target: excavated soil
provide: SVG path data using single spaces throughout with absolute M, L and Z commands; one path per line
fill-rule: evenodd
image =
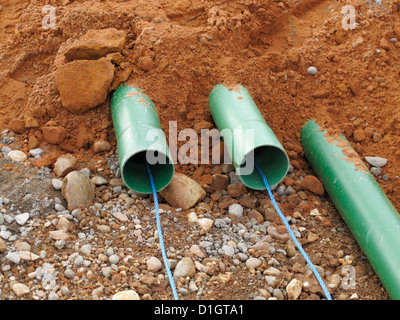
M 285 148 L 298 175 L 313 174 L 302 150 L 299 137 L 302 125 L 308 120 L 313 119 L 333 132 L 343 132 L 360 156 L 379 156 L 388 159 L 382 176 L 376 178 L 396 208 L 400 210 L 400 191 L 398 178 L 400 165 L 400 113 L 398 105 L 400 101 L 400 5 L 399 1 L 338 0 L 318 1 L 309 0 L 295 1 L 245 0 L 213 1 L 169 0 L 124 1 L 120 0 L 88 1 L 53 0 L 48 2 L 56 8 L 56 29 L 44 30 L 41 26 L 42 8 L 48 1 L 0 0 L 0 131 L 11 130 L 16 140 L 8 146 L 27 152 L 35 146 L 47 151 L 40 165 L 51 167 L 59 154 L 72 153 L 78 158 L 78 162 L 91 169 L 106 156 L 93 153 L 93 142 L 99 139 L 107 139 L 113 147 L 109 154 L 115 153 L 116 143 L 110 111 L 109 96 L 105 103 L 83 114 L 72 114 L 63 108 L 55 82 L 56 58 L 62 45 L 85 34 L 88 29 L 114 28 L 126 31 L 127 39 L 122 53 L 125 63 L 133 70 L 125 83 L 142 88 L 156 106 L 164 131 L 169 134 L 169 121 L 177 121 L 178 129 L 191 128 L 202 121 L 213 122 L 208 105 L 208 95 L 216 84 L 242 84 L 248 89 L 266 120 Z M 388 295 L 349 231 L 345 230 L 344 235 L 331 235 L 330 228 L 320 226 L 318 237 L 331 239 L 322 250 L 335 256 L 339 248 L 354 256 L 358 280 L 356 288 L 350 291 L 362 299 L 389 299 Z M 66 128 L 66 137 L 61 144 L 50 144 L 44 140 L 41 128 L 47 125 Z M 232 282 L 225 285 L 223 298 L 217 287 L 206 298 L 249 299 L 246 289 L 239 291 Z M 349 4 L 355 6 L 357 27 L 353 31 L 342 28 L 342 7 Z M 330 210 L 330 226 L 344 224 L 340 216 L 332 206 Z M 321 245 L 310 243 L 306 251 L 315 258 L 321 254 Z M 176 171 L 192 176 L 197 167 L 176 165 Z M 20 170 L 7 163 L 7 170 L 0 171 L 4 174 Z M 307 71 L 311 65 L 317 69 L 317 75 L 310 75 Z M 212 165 L 205 167 L 203 174 L 212 173 Z M 342 293 L 351 294 L 339 288 L 334 297 Z M 2 189 L 3 195 L 10 193 L 10 189 Z M 289 208 L 285 214 L 291 215 Z

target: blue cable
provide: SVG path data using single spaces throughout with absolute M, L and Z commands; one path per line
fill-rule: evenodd
M 328 300 L 332 300 L 331 296 L 320 275 L 311 261 L 294 234 L 288 222 L 285 217 L 282 213 L 277 204 L 270 188 L 267 180 L 265 176 L 257 164 L 258 163 L 254 163 L 256 168 L 262 177 L 263 180 L 268 192 L 270 198 L 276 211 L 284 224 L 290 235 L 293 241 L 306 261 L 310 267 L 315 276 L 319 283 L 325 295 Z
M 172 289 L 173 295 L 175 300 L 179 300 L 174 280 L 171 271 L 169 267 L 163 239 L 160 218 L 158 201 L 157 197 L 157 193 L 153 178 L 149 164 L 148 164 L 146 160 L 146 165 L 152 189 L 154 200 L 156 216 L 157 227 L 159 239 L 164 265 L 166 269 L 169 280 L 170 285 Z

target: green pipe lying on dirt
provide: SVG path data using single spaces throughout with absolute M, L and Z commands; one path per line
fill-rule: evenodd
M 313 169 L 323 184 L 327 192 L 382 282 L 392 299 L 396 300 L 400 299 L 400 218 L 399 214 L 358 155 L 343 135 L 333 135 L 322 129 L 315 121 L 311 120 L 304 125 L 301 131 L 301 141 L 305 154 Z
M 209 106 L 211 114 L 222 137 L 227 150 L 235 167 L 239 177 L 247 187 L 258 190 L 265 190 L 265 185 L 260 175 L 254 167 L 254 160 L 257 162 L 268 181 L 271 187 L 275 186 L 284 179 L 289 169 L 289 159 L 284 149 L 276 136 L 272 130 L 267 124 L 248 91 L 242 85 L 237 85 L 231 89 L 221 85 L 217 85 L 212 91 L 209 96 Z
M 157 192 L 168 186 L 174 175 L 175 168 L 165 135 L 161 127 L 156 108 L 150 99 L 138 88 L 125 85 L 118 88 L 113 94 L 111 100 L 111 111 L 117 142 L 117 147 L 121 171 L 121 175 L 126 185 L 131 189 L 139 193 L 148 194 L 152 193 L 152 190 L 146 167 L 146 161 L 148 161 L 154 176 L 154 181 Z

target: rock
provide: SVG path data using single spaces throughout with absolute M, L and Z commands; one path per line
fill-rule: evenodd
M 239 217 L 239 218 L 243 216 L 243 207 L 239 204 L 232 204 L 229 208 L 228 210 L 229 214 L 235 215 L 235 216 Z
M 68 60 L 95 60 L 106 56 L 109 54 L 122 51 L 126 41 L 126 35 L 125 31 L 112 28 L 97 30 L 91 29 L 87 31 L 85 35 L 84 35 L 67 47 L 64 54 Z
M 186 210 L 192 207 L 199 201 L 203 199 L 206 195 L 206 193 L 201 186 L 192 179 L 184 175 L 176 172 L 170 184 L 164 189 L 160 191 L 160 195 L 172 206 L 176 208 L 180 208 Z
M 63 230 L 56 230 L 54 231 L 49 231 L 49 236 L 54 240 L 62 240 L 64 241 L 68 239 L 70 235 Z
M 66 136 L 66 131 L 63 127 L 57 126 L 44 126 L 46 127 L 42 127 L 42 131 L 44 140 L 48 143 L 52 144 L 57 145 L 61 144 L 64 140 Z
M 114 77 L 114 65 L 105 58 L 97 60 L 77 60 L 62 66 L 58 68 L 55 74 L 56 83 L 61 97 L 62 106 L 70 112 L 74 114 L 81 114 L 105 102 L 110 85 Z
M 33 157 L 37 157 L 42 155 L 43 154 L 43 150 L 40 148 L 37 148 L 29 150 L 29 152 Z
M 313 75 L 317 74 L 317 69 L 315 67 L 311 66 L 310 66 L 307 71 L 310 75 Z
M 262 262 L 260 259 L 256 258 L 249 258 L 246 262 L 246 266 L 250 269 L 254 269 L 260 266 Z
M 12 150 L 14 151 L 10 151 L 7 155 L 12 161 L 17 162 L 23 162 L 27 160 L 27 156 L 24 152 L 17 150 Z
M 200 218 L 202 219 L 198 219 L 197 222 L 200 227 L 203 234 L 208 232 L 211 228 L 213 226 L 214 222 L 212 219 L 208 218 Z
M 365 132 L 363 129 L 358 129 L 353 132 L 353 138 L 355 142 L 360 142 L 364 140 L 365 140 L 366 137 Z
M 91 182 L 92 181 L 94 185 L 99 186 L 108 184 L 108 181 L 104 178 L 99 176 L 95 176 L 91 178 Z
M 370 171 L 374 176 L 377 176 L 381 175 L 383 171 L 382 168 L 372 167 L 371 166 Z
M 111 230 L 111 228 L 109 226 L 105 225 L 98 225 L 97 228 L 101 233 L 105 234 L 110 232 Z
M 112 300 L 140 300 L 140 298 L 138 294 L 133 290 L 127 290 L 119 292 L 118 292 L 113 295 Z
M 30 291 L 29 287 L 24 284 L 20 283 L 17 283 L 12 286 L 12 288 L 13 292 L 18 296 L 16 297 L 21 297 L 30 293 Z
M 247 213 L 248 218 L 250 219 L 254 219 L 260 224 L 262 224 L 264 222 L 264 218 L 262 214 L 256 210 L 253 209 L 251 210 Z
M 313 193 L 317 195 L 322 196 L 324 195 L 324 188 L 322 184 L 319 180 L 319 179 L 314 176 L 305 176 L 301 183 L 300 187 Z
M 286 288 L 286 290 L 288 297 L 289 300 L 297 300 L 300 295 L 302 291 L 302 283 L 300 280 L 296 279 L 292 279 L 289 283 Z
M 162 268 L 162 263 L 159 259 L 155 257 L 151 257 L 146 261 L 147 269 L 150 272 L 156 272 Z
M 23 214 L 19 214 L 15 216 L 15 218 L 16 222 L 20 225 L 24 225 L 28 220 L 30 216 L 29 213 L 21 213 Z
M 52 185 L 55 190 L 60 191 L 62 187 L 62 180 L 58 179 L 52 179 Z
M 194 246 L 193 244 L 189 250 L 189 252 L 190 252 L 200 258 L 205 258 L 206 256 L 206 255 L 202 248 L 198 245 L 194 244 Z
M 77 162 L 75 157 L 71 154 L 67 154 L 60 157 L 59 157 L 54 165 L 54 171 L 58 177 L 61 177 L 66 175 L 72 171 L 73 171 L 75 167 Z
M 246 191 L 246 186 L 242 183 L 240 183 L 236 182 L 231 184 L 227 187 L 227 191 L 230 196 L 235 198 L 240 196 L 246 194 L 247 190 Z
M 387 163 L 387 159 L 386 158 L 378 157 L 374 157 L 369 156 L 365 157 L 365 159 L 369 164 L 375 167 L 380 168 L 384 167 Z
M 232 257 L 233 256 L 235 252 L 233 247 L 229 245 L 224 245 L 222 248 L 222 250 L 223 254 L 229 257 Z
M 78 171 L 72 171 L 64 178 L 62 186 L 62 193 L 64 197 L 68 203 L 68 209 L 71 211 L 75 209 L 86 208 L 90 207 L 93 203 L 95 195 L 95 186 L 86 174 Z
M 6 246 L 6 242 L 1 238 L 0 239 L 0 252 L 4 252 L 7 248 Z
M 37 255 L 29 251 L 19 251 L 18 254 L 19 254 L 21 259 L 27 261 L 35 261 L 39 259 L 40 257 Z
M 62 230 L 67 233 L 68 232 L 72 232 L 75 228 L 74 224 L 66 218 L 63 216 L 61 216 L 58 221 L 56 225 L 56 229 L 58 230 Z
M 93 152 L 97 154 L 97 153 L 106 152 L 110 151 L 111 150 L 111 146 L 109 142 L 104 140 L 97 140 L 93 145 Z
M 19 264 L 21 259 L 20 255 L 16 252 L 9 252 L 6 256 L 5 258 L 11 262 L 16 263 L 14 264 Z
M 194 264 L 191 258 L 190 257 L 186 257 L 184 258 L 178 262 L 174 270 L 173 277 L 175 278 L 186 277 L 190 277 L 194 275 L 196 271 L 195 268 Z
M 226 190 L 230 182 L 230 178 L 226 175 L 216 174 L 212 176 L 213 178 L 213 180 L 210 186 L 210 189 L 213 191 L 217 191 Z
M 271 237 L 284 242 L 288 241 L 290 237 L 289 233 L 279 233 L 276 227 L 271 226 L 267 228 L 267 231 L 268 233 Z

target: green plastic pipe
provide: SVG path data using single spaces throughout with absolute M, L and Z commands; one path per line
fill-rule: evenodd
M 126 185 L 131 189 L 139 193 L 148 194 L 152 193 L 152 190 L 146 167 L 146 161 L 148 161 L 154 177 L 154 181 L 157 191 L 164 189 L 171 181 L 173 177 L 175 169 L 164 132 L 163 133 L 156 109 L 153 103 L 139 88 L 123 85 L 114 92 L 111 99 L 111 111 L 117 143 L 117 147 L 122 178 Z
M 333 135 L 322 129 L 314 120 L 310 120 L 303 127 L 301 131 L 301 142 L 306 156 L 315 172 L 323 184 L 327 192 L 373 267 L 392 299 L 400 300 L 400 216 L 384 192 L 380 187 L 361 159 L 343 135 Z
M 289 168 L 289 159 L 284 149 L 275 134 L 265 121 L 250 94 L 243 86 L 237 85 L 231 88 L 218 84 L 211 92 L 209 96 L 209 105 L 211 114 L 221 135 L 232 162 L 236 169 L 237 173 L 241 180 L 247 187 L 258 190 L 265 190 L 265 185 L 259 173 L 254 167 L 254 159 L 266 177 L 271 187 L 273 187 L 283 180 L 287 173 Z

